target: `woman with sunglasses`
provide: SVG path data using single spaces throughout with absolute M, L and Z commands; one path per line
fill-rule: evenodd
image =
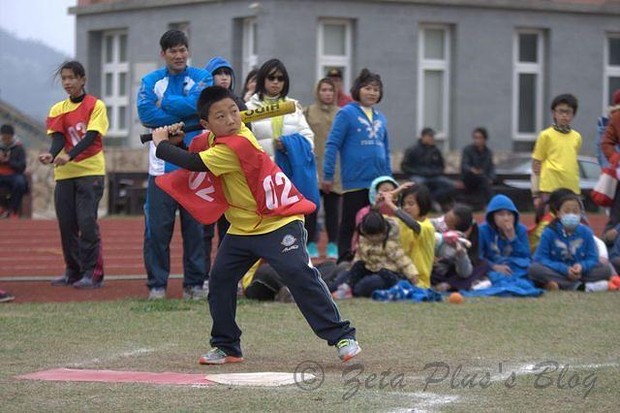
M 290 83 L 288 73 L 283 63 L 279 60 L 274 58 L 267 61 L 259 68 L 256 80 L 256 92 L 246 104 L 248 109 L 255 109 L 259 107 L 280 102 L 291 101 L 295 102 L 296 108 L 295 112 L 258 121 L 252 122 L 251 128 L 259 143 L 284 171 L 303 195 L 316 204 L 318 209 L 320 199 L 314 152 L 314 134 L 307 122 L 302 109 L 297 100 L 288 97 Z M 305 223 L 306 229 L 309 234 L 314 234 L 316 230 L 316 212 L 306 216 Z M 312 164 L 301 165 L 297 162 L 306 159 Z M 292 165 L 301 166 L 292 169 Z

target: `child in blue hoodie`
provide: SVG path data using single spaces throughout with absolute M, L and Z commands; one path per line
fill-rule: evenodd
M 487 274 L 490 281 L 494 283 L 507 277 L 523 278 L 527 277 L 527 271 L 531 262 L 531 256 L 526 227 L 519 220 L 519 212 L 511 199 L 504 195 L 498 194 L 491 199 L 487 207 L 486 221 L 479 226 L 480 258 L 488 260 L 492 270 Z
M 567 194 L 559 199 L 554 208 L 557 212 L 556 217 L 543 231 L 539 245 L 534 255 L 534 260 L 529 269 L 529 276 L 533 281 L 549 290 L 559 290 L 557 289 L 596 291 L 603 285 L 607 291 L 607 281 L 611 276 L 610 266 L 599 263 L 599 255 L 591 229 L 580 223 L 582 211 L 580 198 L 575 194 Z

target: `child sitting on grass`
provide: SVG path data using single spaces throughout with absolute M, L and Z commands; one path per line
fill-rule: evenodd
M 355 330 L 348 321 L 341 319 L 339 311 L 319 273 L 312 265 L 306 249 L 306 236 L 303 219 L 304 214 L 312 212 L 314 205 L 305 199 L 259 145 L 251 131 L 243 125 L 234 95 L 226 88 L 216 86 L 203 89 L 197 103 L 201 126 L 209 130 L 208 148 L 199 153 L 190 153 L 168 141 L 169 134 L 181 133 L 181 124 L 154 129 L 153 136 L 157 157 L 191 171 L 207 172 L 215 190 L 205 200 L 204 213 L 214 215 L 208 219 L 214 223 L 222 212 L 214 212 L 212 199 L 225 203 L 225 215 L 231 225 L 218 251 L 210 274 L 208 299 L 212 323 L 210 344 L 213 348 L 200 358 L 200 364 L 223 364 L 243 361 L 240 341 L 241 331 L 235 320 L 237 299 L 237 285 L 246 272 L 262 257 L 282 276 L 282 280 L 289 289 L 297 305 L 316 335 L 336 347 L 341 361 L 347 361 L 362 351 L 355 339 Z
M 438 234 L 435 250 L 436 259 L 431 274 L 431 283 L 438 291 L 469 290 L 475 282 L 485 278 L 489 269 L 488 263 L 479 257 L 478 225 L 473 219 L 472 209 L 468 205 L 455 204 L 444 216 L 431 220 Z
M 611 268 L 599 262 L 599 253 L 591 229 L 580 223 L 582 211 L 579 197 L 572 192 L 561 197 L 552 207 L 555 212 L 556 218 L 544 229 L 539 244 L 528 272 L 531 279 L 537 284 L 551 291 L 561 289 L 595 291 L 608 289 L 608 281 L 611 276 Z
M 352 296 L 361 297 L 370 297 L 373 291 L 380 289 L 388 289 L 402 279 L 407 279 L 415 284 L 418 271 L 400 244 L 399 225 L 393 218 L 384 216 L 376 209 L 371 209 L 364 217 L 358 228 L 359 240 L 352 267 L 348 270 L 339 275 L 331 287 L 334 298 L 348 298 Z
M 493 282 L 498 281 L 506 277 L 527 278 L 527 271 L 531 261 L 531 256 L 526 227 L 519 220 L 519 212 L 511 199 L 503 194 L 498 194 L 491 199 L 487 207 L 486 220 L 479 228 L 480 256 L 488 261 L 491 267 L 488 277 Z
M 427 215 L 432 210 L 432 199 L 429 189 L 424 185 L 414 185 L 411 181 L 400 186 L 394 191 L 382 194 L 382 200 L 392 210 L 400 225 L 401 243 L 406 252 L 419 272 L 416 286 L 422 288 L 431 288 L 430 280 L 435 254 L 435 229 Z M 393 200 L 398 198 L 400 192 L 400 209 Z

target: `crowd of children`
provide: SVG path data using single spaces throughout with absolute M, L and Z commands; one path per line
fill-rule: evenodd
M 478 224 L 469 206 L 457 203 L 446 214 L 428 219 L 431 204 L 429 190 L 422 184 L 407 183 L 398 187 L 384 177 L 368 192 L 377 194 L 370 208 L 366 208 L 357 228 L 357 244 L 354 260 L 339 265 L 334 271 L 338 272 L 337 277 L 330 277 L 329 288 L 335 298 L 370 297 L 374 290 L 388 289 L 401 280 L 407 280 L 419 288 L 431 288 L 437 292 L 458 291 L 476 291 L 476 295 L 504 295 L 514 287 L 531 291 L 533 295 L 539 295 L 542 289 L 553 291 L 557 289 L 590 291 L 617 290 L 620 282 L 616 267 L 620 267 L 620 240 L 609 252 L 609 261 L 603 243 L 598 240 L 585 222 L 580 197 L 569 189 L 561 188 L 551 193 L 549 199 L 549 215 L 529 229 L 520 220 L 520 214 L 512 200 L 507 195 L 497 194 L 489 201 L 483 219 Z M 537 248 L 531 248 L 530 238 L 537 238 L 536 233 L 541 238 L 536 241 Z

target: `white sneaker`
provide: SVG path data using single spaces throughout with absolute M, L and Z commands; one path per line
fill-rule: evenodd
M 149 300 L 162 300 L 166 298 L 166 289 L 160 288 L 154 288 L 149 291 L 148 301 Z
M 591 292 L 608 291 L 609 287 L 609 284 L 607 280 L 599 280 L 601 281 L 591 282 L 587 282 L 584 284 L 585 288 L 585 292 Z
M 190 287 L 183 287 L 183 299 L 193 300 L 195 301 L 202 300 L 206 300 L 208 296 L 208 288 L 205 289 L 201 286 L 194 286 Z

